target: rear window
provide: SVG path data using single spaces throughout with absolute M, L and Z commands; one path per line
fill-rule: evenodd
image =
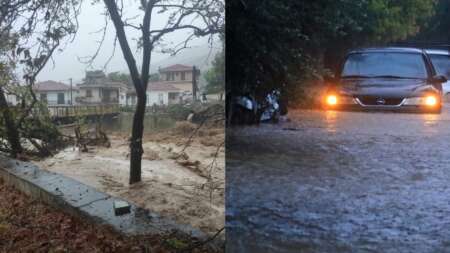
M 450 56 L 446 55 L 430 55 L 431 60 L 434 67 L 438 75 L 443 75 L 449 79 L 450 79 Z
M 378 52 L 370 52 L 368 53 L 354 53 L 349 55 L 345 63 L 342 73 L 342 77 L 349 76 L 379 77 L 384 76 L 388 76 L 404 78 L 427 78 L 427 69 L 423 58 L 421 54 L 413 53 Z

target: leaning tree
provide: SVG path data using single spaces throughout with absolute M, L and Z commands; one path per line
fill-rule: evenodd
M 81 0 L 0 0 L 0 115 L 5 127 L 5 134 L 9 144 L 7 149 L 14 158 L 23 151 L 21 143 L 21 133 L 33 131 L 24 124 L 37 103 L 37 99 L 33 91 L 33 86 L 37 76 L 52 57 L 53 53 L 68 39 L 73 38 L 77 30 L 77 19 L 80 8 Z M 27 99 L 22 99 L 18 110 L 12 110 L 6 99 L 6 92 L 10 93 L 26 90 Z M 23 75 L 24 86 L 18 85 L 17 72 L 18 68 Z M 33 138 L 28 138 L 38 150 L 43 147 L 37 142 L 33 142 Z M 15 85 L 16 89 L 11 88 Z
M 224 31 L 224 13 L 225 5 L 224 0 L 140 0 L 140 11 L 142 11 L 140 17 L 134 17 L 126 18 L 123 11 L 126 7 L 121 0 L 104 0 L 108 15 L 113 23 L 116 31 L 116 38 L 119 43 L 131 77 L 137 96 L 137 103 L 134 116 L 130 144 L 130 184 L 141 181 L 141 163 L 143 151 L 142 144 L 146 99 L 146 92 L 149 79 L 149 75 L 152 53 L 157 49 L 174 54 L 185 48 L 187 48 L 192 40 L 198 37 L 209 36 L 210 42 L 214 38 L 214 34 L 220 33 Z M 140 72 L 136 61 L 137 55 L 133 53 L 130 45 L 128 36 L 132 30 L 137 30 L 139 34 L 138 45 L 142 53 L 141 69 Z M 173 44 L 165 43 L 164 39 L 169 35 L 179 31 L 185 32 L 185 37 L 181 42 Z M 165 18 L 164 26 L 156 28 L 155 19 L 160 19 Z

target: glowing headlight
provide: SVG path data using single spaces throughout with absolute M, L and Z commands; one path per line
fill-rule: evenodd
M 428 95 L 428 96 L 421 97 L 407 98 L 405 101 L 405 105 L 423 105 L 433 107 L 431 106 L 436 106 L 438 103 L 438 99 L 436 96 L 432 95 Z
M 333 95 L 328 95 L 326 98 L 326 102 L 328 105 L 332 105 L 332 106 L 337 104 L 338 101 L 337 96 Z
M 428 106 L 435 106 L 437 104 L 437 100 L 435 96 L 427 96 L 425 99 L 425 104 Z

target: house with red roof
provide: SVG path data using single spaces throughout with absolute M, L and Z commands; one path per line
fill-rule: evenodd
M 146 93 L 147 97 L 147 106 L 158 105 L 167 105 L 181 103 L 187 100 L 192 100 L 193 94 L 192 96 L 194 84 L 193 85 L 194 67 L 180 64 L 177 64 L 159 69 L 159 80 L 149 82 Z M 127 94 L 127 106 L 133 106 L 136 104 L 136 95 L 134 89 L 130 89 Z M 198 69 L 196 69 L 195 77 L 198 79 L 200 73 Z
M 72 100 L 74 102 L 80 91 L 75 87 L 71 87 L 70 85 L 60 82 L 49 80 L 45 81 L 36 83 L 33 87 L 33 91 L 34 91 L 38 99 L 39 100 L 48 104 L 49 105 L 68 105 L 72 104 Z
M 193 80 L 194 70 L 193 66 L 184 65 L 180 64 L 176 64 L 170 66 L 159 69 L 160 81 L 162 82 L 169 83 L 173 86 L 183 91 L 184 92 L 188 92 L 193 93 Z M 200 71 L 196 68 L 196 78 L 200 77 Z

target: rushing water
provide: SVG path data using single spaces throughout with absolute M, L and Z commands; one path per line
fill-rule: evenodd
M 117 116 L 112 118 L 103 118 L 101 121 L 102 127 L 108 132 L 131 133 L 133 118 L 133 113 L 122 113 Z M 166 129 L 172 128 L 175 124 L 175 120 L 167 116 L 155 115 L 146 115 L 144 119 L 144 133 L 151 133 Z

